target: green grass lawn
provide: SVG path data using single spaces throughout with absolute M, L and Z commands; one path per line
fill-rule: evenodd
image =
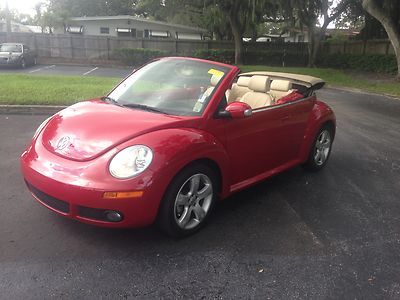
M 35 104 L 58 105 L 67 105 L 80 101 L 105 95 L 109 91 L 122 79 L 116 78 L 90 77 L 74 76 L 46 76 L 36 75 L 14 74 L 0 74 L 0 104 Z
M 327 82 L 328 86 L 353 88 L 371 92 L 391 95 L 396 96 L 400 96 L 400 82 L 396 82 L 393 78 L 386 77 L 385 79 L 377 79 L 376 74 L 372 74 L 341 70 L 317 68 L 290 68 L 261 66 L 257 65 L 258 66 L 239 66 L 243 72 L 260 71 L 265 71 L 284 72 L 308 75 L 321 78 Z
M 109 91 L 121 80 L 117 78 L 91 77 L 75 76 L 49 76 L 18 74 L 0 74 L 0 104 L 26 104 L 67 105 L 81 101 L 105 95 Z M 329 86 L 353 88 L 378 93 L 387 94 L 400 97 L 400 83 L 393 80 L 387 77 L 382 80 L 371 74 L 366 74 L 332 69 L 310 68 L 290 68 L 259 66 L 241 66 L 243 72 L 262 70 L 303 74 L 319 77 L 325 80 Z

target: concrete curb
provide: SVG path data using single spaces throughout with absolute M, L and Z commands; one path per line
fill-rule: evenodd
M 0 114 L 15 114 L 36 115 L 50 115 L 54 114 L 67 107 L 68 106 L 63 106 L 41 105 L 0 105 Z
M 106 63 L 103 61 L 88 61 L 84 62 L 68 61 L 63 61 L 47 59 L 40 59 L 37 64 L 44 65 L 69 66 L 88 67 L 92 67 L 111 68 L 124 69 L 128 70 L 132 70 L 136 67 L 124 64 L 112 63 Z
M 326 88 L 350 92 L 362 94 L 373 95 L 378 96 L 382 96 L 390 98 L 396 100 L 400 100 L 400 97 L 398 96 L 385 93 L 379 93 L 371 92 L 355 88 L 345 87 L 341 87 L 329 85 L 326 85 Z

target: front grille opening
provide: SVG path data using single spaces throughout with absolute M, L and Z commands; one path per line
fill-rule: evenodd
M 66 202 L 53 197 L 41 191 L 33 186 L 27 182 L 26 183 L 29 189 L 35 197 L 36 197 L 41 201 L 50 207 L 60 212 L 65 213 L 69 213 L 70 207 L 69 203 Z

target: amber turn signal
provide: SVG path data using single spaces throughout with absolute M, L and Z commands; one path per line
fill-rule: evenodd
M 131 198 L 135 198 L 140 197 L 143 195 L 143 191 L 131 191 L 129 192 L 106 192 L 103 194 L 103 198 L 108 199 L 116 199 Z

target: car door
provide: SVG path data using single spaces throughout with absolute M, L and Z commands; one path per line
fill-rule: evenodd
M 279 149 L 284 139 L 280 132 L 280 129 L 284 116 L 283 110 L 265 109 L 253 110 L 252 116 L 242 119 L 237 119 L 227 120 L 226 125 L 226 144 L 231 166 L 231 182 L 233 185 L 258 175 L 274 168 L 280 160 L 279 155 Z
M 26 54 L 28 58 L 29 63 L 28 61 L 28 63 L 32 65 L 34 64 L 34 59 L 35 55 L 34 51 L 29 48 L 28 46 L 24 46 L 25 49 L 26 47 Z
M 283 163 L 299 159 L 300 151 L 303 141 L 309 118 L 316 99 L 315 96 L 307 97 L 307 98 L 284 104 L 275 109 L 281 109 L 285 111 L 280 130 L 281 133 L 284 138 L 282 142 L 280 151 L 281 155 L 280 155 Z
M 23 56 L 25 60 L 25 63 L 28 65 L 32 64 L 31 63 L 31 59 L 29 49 L 26 45 L 23 45 Z
M 272 170 L 281 166 L 295 162 L 298 158 L 299 152 L 302 142 L 309 114 L 313 104 L 313 99 L 306 99 L 285 105 L 271 106 L 254 110 L 252 116 L 242 119 L 234 119 L 226 121 L 226 143 L 231 165 L 231 180 L 233 185 L 244 181 Z

